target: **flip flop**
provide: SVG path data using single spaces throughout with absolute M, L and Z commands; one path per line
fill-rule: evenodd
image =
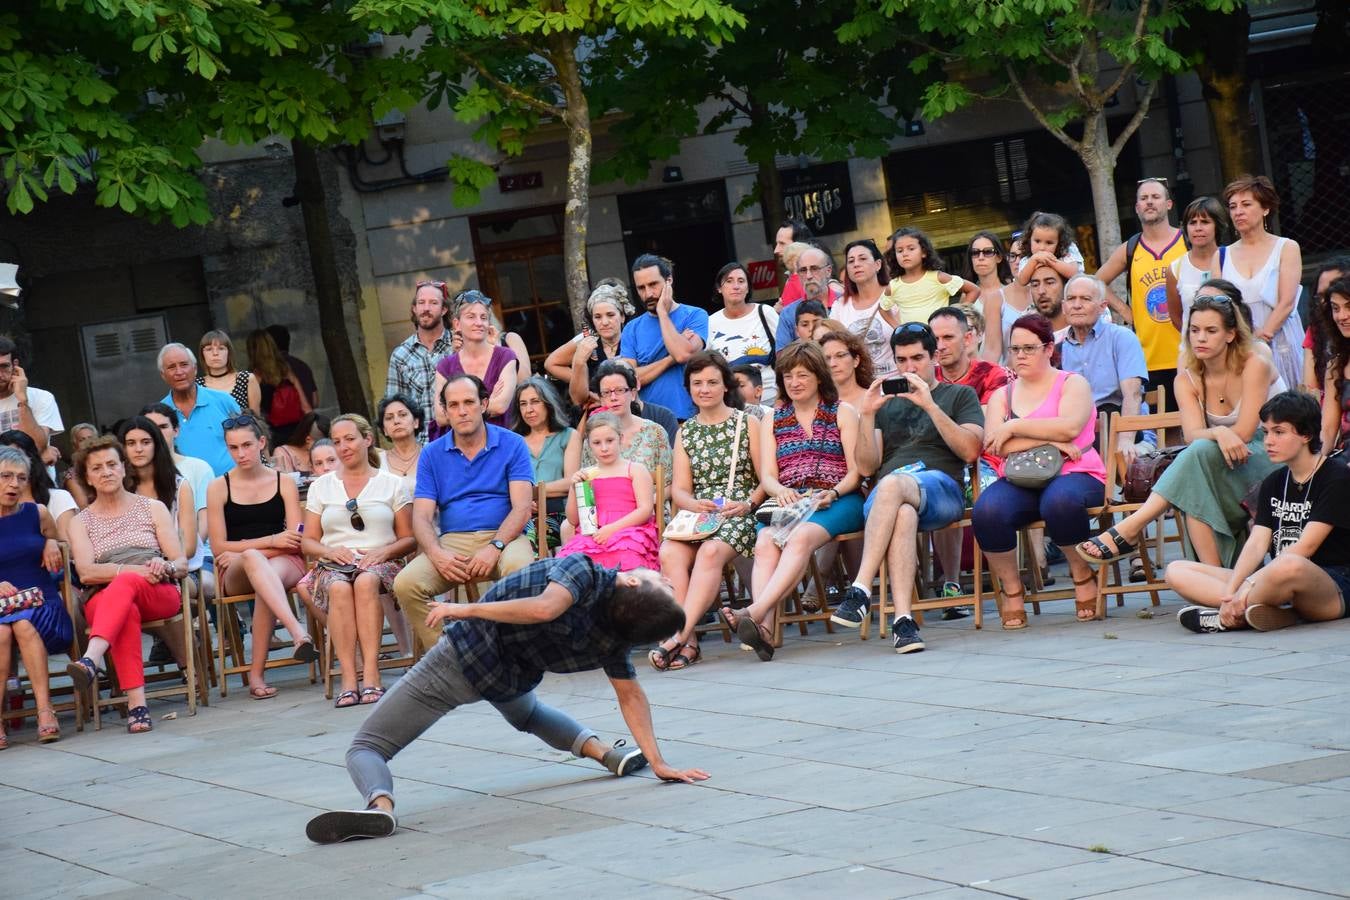
M 766 630 L 752 619 L 748 614 L 743 617 L 738 617 L 737 634 L 743 643 L 751 647 L 761 661 L 771 661 L 774 655 L 775 649 L 768 639 Z
M 269 685 L 249 687 L 249 694 L 252 699 L 257 700 L 263 700 L 275 697 L 278 693 L 278 689 Z
M 385 689 L 381 687 L 367 687 L 361 691 L 359 705 L 372 705 L 378 702 L 385 694 Z
M 356 691 L 344 691 L 339 694 L 334 703 L 334 707 L 338 709 L 351 708 L 359 705 L 359 696 Z
M 1095 536 L 1075 546 L 1075 550 L 1081 558 L 1093 567 L 1098 567 L 1116 562 L 1134 555 L 1139 549 L 1120 535 L 1114 526 L 1107 529 L 1103 534 L 1111 538 L 1116 547 L 1115 553 L 1101 540 L 1101 536 Z M 1093 547 L 1102 555 L 1096 556 L 1085 551 L 1084 547 L 1089 545 Z

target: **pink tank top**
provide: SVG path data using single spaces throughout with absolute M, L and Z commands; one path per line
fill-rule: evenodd
M 1060 474 L 1082 472 L 1105 484 L 1106 475 L 1104 462 L 1093 445 L 1096 428 L 1096 416 L 1091 416 L 1072 443 L 1084 451 L 1078 460 L 1065 459 Z M 1072 373 L 1058 370 L 1054 384 L 1042 403 L 1026 416 L 1017 416 L 1012 407 L 1012 395 L 1014 384 L 1010 382 L 1007 388 L 1008 419 L 1019 418 L 1032 419 L 1057 417 L 1065 383 Z

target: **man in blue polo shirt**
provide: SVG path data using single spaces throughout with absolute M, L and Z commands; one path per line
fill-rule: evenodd
M 171 389 L 161 402 L 177 410 L 180 420 L 180 429 L 176 445 L 179 453 L 206 461 L 217 477 L 234 468 L 234 463 L 225 446 L 222 424 L 224 420 L 240 415 L 240 407 L 229 394 L 196 384 L 197 362 L 193 353 L 181 343 L 171 342 L 162 348 L 158 357 L 158 365 L 162 378 Z
M 653 254 L 643 254 L 634 261 L 632 270 L 635 287 L 647 311 L 626 324 L 621 333 L 620 356 L 631 362 L 638 376 L 641 400 L 670 408 L 681 421 L 693 415 L 696 410 L 684 386 L 683 363 L 706 345 L 708 333 L 708 313 L 702 309 L 677 303 L 673 298 L 673 279 L 670 261 Z
M 419 459 L 413 513 L 413 530 L 422 553 L 397 575 L 393 588 L 423 653 L 439 639 L 439 630 L 425 621 L 436 596 L 453 587 L 503 577 L 528 565 L 534 558 L 533 548 L 522 532 L 531 515 L 534 482 L 532 458 L 522 436 L 484 421 L 489 393 L 480 378 L 462 373 L 444 382 L 441 397 L 450 419 L 451 431 L 426 446 Z

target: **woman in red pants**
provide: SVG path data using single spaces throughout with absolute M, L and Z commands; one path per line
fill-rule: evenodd
M 110 436 L 93 440 L 76 457 L 75 468 L 94 500 L 72 520 L 69 531 L 73 557 L 78 574 L 91 593 L 86 595 L 84 610 L 90 636 L 85 656 L 67 667 L 77 689 L 92 701 L 100 664 L 110 652 L 120 685 L 128 697 L 128 732 L 149 732 L 153 726 L 145 696 L 142 653 L 141 622 L 174 616 L 181 610 L 180 580 L 186 575 L 187 567 L 175 524 L 161 501 L 126 490 L 126 460 L 122 446 Z

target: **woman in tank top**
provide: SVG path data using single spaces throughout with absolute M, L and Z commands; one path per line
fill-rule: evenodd
M 309 663 L 319 657 L 313 641 L 297 620 L 287 600 L 288 593 L 305 574 L 300 532 L 301 510 L 296 481 L 266 467 L 262 461 L 266 445 L 260 420 L 248 414 L 223 421 L 224 440 L 236 467 L 210 484 L 207 499 L 209 536 L 214 553 L 218 590 L 222 596 L 256 594 L 252 627 L 252 658 L 248 677 L 250 696 L 257 700 L 276 696 L 277 690 L 265 683 L 265 668 L 274 627 L 279 620 L 294 642 L 294 659 Z
M 258 410 L 261 406 L 261 383 L 251 371 L 239 370 L 236 364 L 232 342 L 228 334 L 220 330 L 214 330 L 204 333 L 199 342 L 199 356 L 202 366 L 196 378 L 197 385 L 228 393 L 236 402 L 241 410 Z
M 1002 364 L 1013 321 L 1030 310 L 1030 298 L 1025 288 L 1015 283 L 1004 246 L 996 234 L 989 231 L 982 231 L 975 234 L 968 243 L 965 279 L 979 288 L 980 294 L 978 306 L 985 319 L 985 335 L 981 358 L 997 364 Z
M 84 611 L 90 637 L 84 656 L 66 668 L 84 702 L 93 702 L 101 662 L 110 654 L 120 687 L 128 698 L 128 733 L 152 731 L 153 722 L 146 704 L 141 622 L 171 617 L 183 609 L 180 582 L 188 570 L 175 525 L 164 503 L 126 490 L 127 462 L 122 445 L 111 435 L 94 439 L 76 456 L 75 467 L 95 499 L 70 522 L 72 560 L 86 589 Z M 170 650 L 181 665 L 189 649 L 171 639 Z

